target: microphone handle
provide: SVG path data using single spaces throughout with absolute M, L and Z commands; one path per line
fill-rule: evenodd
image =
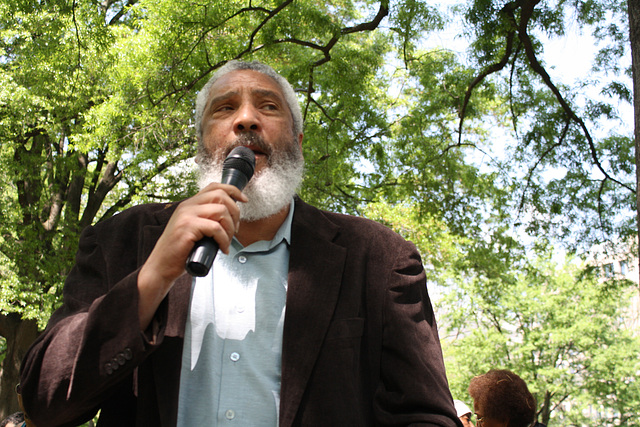
M 194 247 L 187 260 L 185 268 L 188 273 L 195 277 L 203 277 L 207 275 L 213 263 L 219 248 L 218 244 L 212 237 L 206 236 L 195 243 Z M 237 169 L 225 169 L 223 173 L 222 183 L 234 185 L 241 190 L 243 190 L 250 178 Z
M 207 275 L 212 265 L 219 248 L 218 244 L 212 237 L 206 236 L 195 243 L 194 247 L 187 260 L 185 268 L 189 274 L 195 277 L 203 277 Z

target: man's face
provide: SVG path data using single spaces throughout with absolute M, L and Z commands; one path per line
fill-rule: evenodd
M 236 145 L 246 145 L 256 153 L 256 175 L 268 165 L 270 157 L 274 151 L 282 151 L 301 150 L 302 135 L 293 136 L 293 120 L 290 110 L 280 87 L 273 79 L 261 73 L 250 70 L 237 70 L 224 75 L 212 85 L 209 99 L 205 108 L 202 124 L 203 130 L 202 142 L 209 155 L 221 162 Z
M 203 135 L 202 146 L 204 152 L 199 152 L 198 163 L 200 170 L 199 185 L 201 189 L 212 182 L 220 182 L 224 160 L 231 150 L 237 146 L 246 146 L 256 154 L 256 166 L 254 175 L 243 191 L 250 201 L 246 203 L 239 203 L 241 221 L 254 221 L 269 217 L 281 212 L 290 204 L 302 180 L 304 169 L 304 161 L 301 148 L 302 134 L 294 136 L 292 115 L 278 84 L 265 74 L 247 70 L 228 73 L 215 82 L 211 89 L 211 94 L 204 112 L 202 122 Z

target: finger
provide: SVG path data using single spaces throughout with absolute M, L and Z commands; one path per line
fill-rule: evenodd
M 190 234 L 190 240 L 196 241 L 205 236 L 214 237 L 219 230 L 223 231 L 227 235 L 229 241 L 236 232 L 239 218 L 239 209 L 234 202 L 225 201 L 224 203 L 207 203 L 201 202 L 190 206 L 188 205 L 180 206 L 180 210 L 176 210 L 174 225 L 177 229 Z M 220 242 L 223 247 L 225 242 Z
M 231 199 L 235 201 L 246 202 L 248 201 L 247 197 L 242 193 L 240 189 L 232 185 L 227 184 L 215 183 L 210 183 L 199 192 L 199 195 L 220 196 L 216 191 L 220 190 L 224 191 Z
M 220 221 L 214 221 L 209 219 L 197 217 L 193 221 L 193 226 L 198 232 L 198 237 L 194 239 L 194 244 L 204 237 L 209 237 L 216 241 L 218 248 L 227 254 L 234 234 L 233 225 L 229 226 L 228 224 L 232 224 L 231 219 L 223 219 Z
M 230 212 L 230 210 L 223 208 L 219 205 L 211 207 L 207 204 L 207 209 L 211 209 L 211 213 L 205 217 L 200 216 L 206 221 L 199 224 L 199 229 L 203 234 L 205 236 L 211 237 L 218 242 L 220 249 L 222 249 L 224 253 L 228 253 L 228 248 L 233 237 L 237 230 L 239 214 Z
M 201 204 L 224 204 L 230 213 L 234 223 L 234 234 L 238 230 L 240 223 L 240 211 L 237 202 L 248 202 L 248 198 L 235 187 L 230 185 L 221 184 L 217 183 L 213 183 L 204 188 L 194 199 L 192 203 Z

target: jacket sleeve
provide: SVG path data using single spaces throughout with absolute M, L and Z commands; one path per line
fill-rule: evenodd
M 382 257 L 371 265 L 386 265 L 386 271 L 377 272 L 384 280 L 383 290 L 381 319 L 380 380 L 376 389 L 374 409 L 377 421 L 382 425 L 462 426 L 456 414 L 448 384 L 434 312 L 427 291 L 425 274 L 420 257 L 414 245 L 398 238 L 386 241 L 386 246 L 391 248 L 378 256 Z
M 31 347 L 22 362 L 20 392 L 26 413 L 37 426 L 75 425 L 92 418 L 99 408 L 101 402 L 126 381 L 132 383 L 134 370 L 158 344 L 162 337 L 161 319 L 155 319 L 148 331 L 141 333 L 139 329 L 136 254 L 137 245 L 130 240 L 122 247 L 105 249 L 95 227 L 89 227 L 82 233 L 76 258 L 76 263 L 66 280 L 63 295 L 63 304 L 52 316 L 46 329 Z M 114 257 L 116 251 L 121 253 L 121 257 Z

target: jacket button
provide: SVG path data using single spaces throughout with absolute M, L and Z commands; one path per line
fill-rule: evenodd
M 126 363 L 126 359 L 123 353 L 119 353 L 116 357 L 115 359 L 118 365 L 122 366 Z
M 132 360 L 133 356 L 132 350 L 129 348 L 125 348 L 123 352 L 121 353 L 127 361 L 128 360 Z
M 105 364 L 105 370 L 108 375 L 112 375 L 113 371 L 111 364 L 112 363 L 109 363 Z

